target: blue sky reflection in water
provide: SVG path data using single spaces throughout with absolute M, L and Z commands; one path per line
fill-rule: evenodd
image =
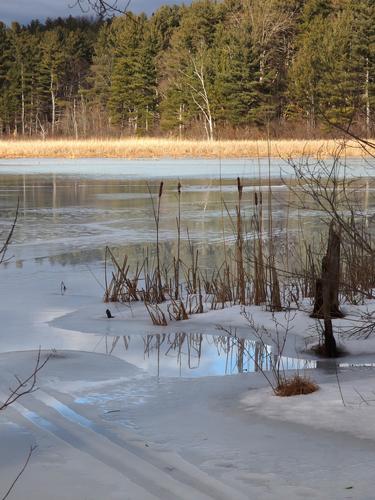
M 260 369 L 269 370 L 274 359 L 271 347 L 248 339 L 238 339 L 215 335 L 207 335 L 176 333 L 177 334 L 162 335 L 111 337 L 100 337 L 98 343 L 98 349 L 102 352 L 115 355 L 132 363 L 153 375 L 163 377 L 183 377 L 192 378 L 209 376 L 226 375 L 259 371 Z M 281 369 L 308 369 L 316 367 L 316 362 L 302 359 L 292 358 L 284 356 L 281 361 Z

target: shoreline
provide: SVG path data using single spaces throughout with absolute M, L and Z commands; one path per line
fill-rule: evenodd
M 371 156 L 355 141 L 329 140 L 274 140 L 269 143 L 265 140 L 202 141 L 191 140 L 141 138 L 128 138 L 126 139 L 90 139 L 74 140 L 70 139 L 30 140 L 0 140 L 0 159 L 39 158 L 67 158 L 71 159 L 88 158 L 149 159 L 175 158 L 230 159 L 280 157 L 284 158 L 309 157 L 325 158 L 335 156 L 362 157 Z

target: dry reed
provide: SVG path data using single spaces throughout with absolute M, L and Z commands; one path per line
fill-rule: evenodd
M 339 142 L 334 140 L 276 140 L 271 143 L 267 141 L 246 140 L 230 141 L 208 141 L 148 138 L 127 138 L 125 139 L 96 139 L 74 140 L 70 139 L 28 140 L 4 139 L 0 140 L 0 158 L 97 158 L 122 158 L 126 159 L 147 158 L 163 158 L 167 157 L 178 158 L 234 158 L 257 157 L 281 157 L 318 156 L 322 158 L 332 156 L 337 153 Z M 348 141 L 342 153 L 348 156 L 360 157 L 367 154 L 355 141 Z
M 293 377 L 286 379 L 276 388 L 275 393 L 277 396 L 284 397 L 288 397 L 300 395 L 306 395 L 315 392 L 319 389 L 318 385 L 307 377 L 301 375 L 297 373 Z

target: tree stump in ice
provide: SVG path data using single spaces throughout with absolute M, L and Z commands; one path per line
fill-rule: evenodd
M 330 319 L 324 319 L 324 353 L 327 357 L 332 358 L 338 357 L 337 356 L 337 347 L 335 338 L 333 333 L 332 320 Z
M 340 311 L 339 304 L 340 261 L 340 253 L 341 239 L 340 230 L 337 229 L 335 223 L 331 221 L 329 232 L 328 242 L 326 255 L 322 258 L 322 269 L 321 278 L 316 279 L 316 284 L 314 308 L 310 317 L 328 320 L 334 318 L 342 318 L 344 314 Z
M 336 228 L 335 224 L 332 220 L 329 230 L 328 242 L 326 255 L 322 258 L 322 269 L 321 278 L 316 279 L 316 287 L 314 309 L 311 317 L 324 320 L 324 332 L 323 330 L 324 344 L 323 346 L 325 355 L 332 358 L 337 357 L 337 348 L 332 325 L 332 318 L 342 318 L 344 314 L 340 311 L 339 304 L 340 261 L 340 253 L 341 239 L 340 230 Z

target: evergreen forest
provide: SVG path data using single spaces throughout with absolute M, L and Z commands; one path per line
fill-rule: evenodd
M 0 134 L 4 137 L 73 137 L 171 136 L 181 138 L 231 139 L 271 137 L 315 138 L 350 129 L 368 138 L 374 131 L 375 97 L 375 0 L 197 0 L 190 5 L 162 6 L 150 17 L 129 13 L 104 20 L 85 18 L 48 19 L 43 23 L 35 19 L 25 27 L 15 22 L 8 26 L 0 21 Z

